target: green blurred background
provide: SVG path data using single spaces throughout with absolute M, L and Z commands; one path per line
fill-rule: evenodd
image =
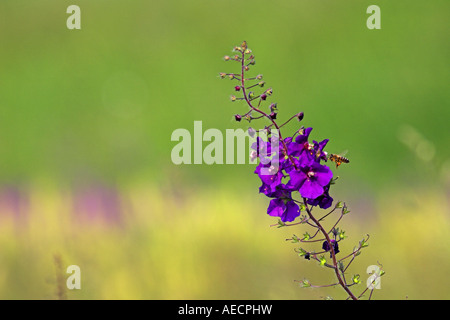
M 351 211 L 341 224 L 349 236 L 342 244 L 341 252 L 349 251 L 369 232 L 370 245 L 349 269 L 349 277 L 358 272 L 363 282 L 355 292 L 363 291 L 367 267 L 381 262 L 386 273 L 374 299 L 449 299 L 450 241 L 450 215 L 449 82 L 448 1 L 271 1 L 55 1 L 1 0 L 0 11 L 0 299 L 318 299 L 328 296 L 339 299 L 346 298 L 341 288 L 303 289 L 293 280 L 309 279 L 314 285 L 333 283 L 333 273 L 297 256 L 288 238 L 308 231 L 303 227 L 273 228 L 276 219 L 265 215 L 268 199 L 258 193 L 259 181 L 253 173 L 253 165 L 175 165 L 171 163 L 172 132 L 179 127 L 193 132 L 193 121 L 203 120 L 203 129 L 247 128 L 246 124 L 233 122 L 233 114 L 246 111 L 244 104 L 229 102 L 234 83 L 218 79 L 218 72 L 238 72 L 237 66 L 221 59 L 245 39 L 256 56 L 255 75 L 261 73 L 274 91 L 273 100 L 278 103 L 281 121 L 302 110 L 305 114 L 304 125 L 314 127 L 311 137 L 316 140 L 330 138 L 327 151 L 337 153 L 347 149 L 350 162 L 334 172 L 341 177 L 332 194 L 336 200 L 345 200 Z M 65 290 L 66 267 L 73 264 L 80 266 L 82 290 Z M 81 30 L 68 30 L 66 8 L 73 3 L 81 7 Z M 381 30 L 368 30 L 366 8 L 373 3 L 381 7 Z

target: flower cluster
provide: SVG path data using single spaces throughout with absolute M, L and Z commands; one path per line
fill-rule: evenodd
M 339 202 L 332 207 L 333 199 L 330 195 L 330 187 L 336 182 L 332 171 L 326 164 L 327 160 L 335 162 L 336 168 L 343 163 L 349 163 L 348 159 L 335 154 L 329 154 L 324 150 L 329 140 L 325 139 L 319 142 L 309 138 L 313 128 L 301 126 L 293 135 L 283 137 L 280 129 L 293 120 L 302 121 L 304 117 L 303 111 L 294 115 L 281 125 L 277 123 L 278 109 L 277 103 L 271 103 L 267 101 L 273 94 L 273 88 L 264 89 L 266 84 L 261 74 L 249 78 L 246 74 L 255 63 L 255 57 L 245 41 L 239 46 L 234 47 L 234 56 L 224 56 L 224 61 L 237 61 L 240 65 L 240 73 L 219 73 L 220 78 L 235 81 L 234 88 L 235 94 L 231 96 L 231 101 L 244 101 L 248 108 L 248 112 L 234 115 L 235 120 L 239 122 L 243 120 L 250 122 L 257 119 L 266 119 L 270 124 L 259 130 L 249 127 L 248 132 L 249 136 L 253 138 L 259 133 L 251 147 L 251 159 L 259 161 L 254 172 L 262 182 L 258 191 L 271 199 L 267 209 L 267 214 L 279 218 L 278 227 L 306 224 L 316 229 L 315 233 L 311 236 L 307 231 L 301 239 L 295 235 L 290 239 L 294 243 L 306 243 L 315 242 L 322 243 L 321 252 L 309 251 L 302 248 L 295 250 L 298 254 L 308 260 L 315 260 L 322 266 L 332 268 L 339 282 L 328 286 L 340 285 L 351 299 L 358 300 L 368 289 L 364 290 L 360 296 L 355 296 L 350 289 L 351 286 L 360 283 L 358 275 L 353 275 L 353 283 L 348 283 L 345 276 L 348 268 L 355 258 L 367 244 L 368 239 L 363 239 L 351 253 L 339 259 L 335 256 L 340 252 L 338 243 L 346 238 L 345 231 L 340 230 L 337 226 L 342 217 L 349 212 L 345 203 Z M 324 226 L 322 221 L 337 209 L 341 209 L 341 213 L 336 223 L 328 231 Z M 331 207 L 331 211 L 318 219 L 312 212 L 314 206 L 324 210 Z M 320 287 L 311 285 L 307 279 L 300 281 L 302 287 Z M 306 211 L 307 215 L 303 216 L 298 223 L 285 224 L 293 221 L 300 216 L 302 211 Z M 332 263 L 328 263 L 324 255 L 329 252 Z M 313 239 L 322 235 L 323 239 Z M 383 270 L 379 275 L 385 274 Z
M 253 151 L 253 158 L 259 157 L 260 162 L 255 171 L 263 183 L 259 189 L 261 193 L 272 199 L 268 205 L 267 213 L 272 216 L 279 217 L 282 222 L 291 222 L 300 215 L 300 208 L 293 196 L 297 191 L 301 198 L 306 200 L 309 205 L 326 209 L 332 205 L 333 199 L 329 194 L 330 185 L 333 177 L 331 169 L 322 162 L 328 161 L 328 154 L 324 150 L 329 139 L 318 142 L 314 140 L 310 143 L 309 138 L 312 128 L 301 127 L 293 136 L 282 138 L 280 128 L 293 119 L 302 120 L 304 116 L 303 111 L 290 118 L 287 122 L 280 126 L 276 122 L 278 109 L 276 103 L 270 103 L 266 111 L 262 110 L 262 105 L 273 93 L 273 88 L 268 88 L 257 94 L 256 89 L 265 87 L 265 82 L 261 74 L 254 77 L 246 78 L 245 73 L 255 62 L 255 58 L 245 41 L 242 45 L 234 48 L 236 55 L 223 57 L 225 61 L 238 61 L 241 65 L 241 74 L 227 73 L 219 73 L 221 78 L 227 78 L 240 82 L 234 87 L 234 91 L 242 93 L 241 97 L 234 95 L 230 96 L 232 101 L 245 100 L 250 108 L 246 114 L 235 114 L 235 120 L 240 122 L 243 118 L 249 121 L 266 117 L 271 123 L 270 127 L 263 128 L 268 137 L 267 141 L 259 137 L 252 147 Z M 254 131 L 251 127 L 249 130 Z
M 278 217 L 284 222 L 291 222 L 300 215 L 300 208 L 293 197 L 292 193 L 298 192 L 301 198 L 306 199 L 308 204 L 312 206 L 318 206 L 323 209 L 327 209 L 332 205 L 333 199 L 329 194 L 330 185 L 333 177 L 333 173 L 329 167 L 321 163 L 327 161 L 327 153 L 323 150 L 329 140 L 327 139 L 320 142 L 314 141 L 311 144 L 308 140 L 312 128 L 302 128 L 292 137 L 287 137 L 283 139 L 283 143 L 279 144 L 278 153 L 274 158 L 279 163 L 275 167 L 272 160 L 269 164 L 262 160 L 256 168 L 255 172 L 262 181 L 259 191 L 268 197 L 273 198 L 270 202 L 267 212 L 269 215 Z M 264 149 L 271 153 L 271 139 L 266 142 L 260 140 L 259 144 L 265 144 Z M 252 147 L 258 148 L 257 143 Z M 269 168 L 273 168 L 272 172 Z M 262 170 L 265 168 L 269 170 Z

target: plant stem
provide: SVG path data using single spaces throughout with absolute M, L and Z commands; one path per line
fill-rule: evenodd
M 245 53 L 243 49 L 242 53 L 241 70 L 241 86 L 244 98 L 249 107 L 253 110 L 259 113 L 270 120 L 277 130 L 278 132 L 279 141 L 281 141 L 283 148 L 284 153 L 290 160 L 294 167 L 294 168 L 298 169 L 294 161 L 290 155 L 288 153 L 288 149 L 281 135 L 280 127 L 278 125 L 275 120 L 271 118 L 268 114 L 256 107 L 252 105 L 251 101 L 248 98 L 246 93 L 245 82 L 245 76 L 244 78 L 245 70 L 245 62 L 244 64 L 245 57 Z M 260 98 L 259 103 L 261 103 L 261 99 Z
M 329 245 L 333 263 L 333 268 L 334 270 L 339 283 L 342 287 L 353 300 L 358 300 L 358 299 L 351 291 L 346 284 L 342 278 L 338 268 L 336 257 L 334 250 L 334 247 L 332 243 L 328 233 L 323 227 L 320 223 L 312 214 L 307 204 L 306 198 L 303 198 L 304 204 L 309 217 L 317 226 L 320 230 L 324 236 Z

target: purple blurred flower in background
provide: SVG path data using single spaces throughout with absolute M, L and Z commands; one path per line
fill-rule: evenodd
M 88 186 L 90 187 L 77 188 L 73 194 L 73 206 L 74 216 L 78 221 L 87 222 L 94 222 L 114 224 L 120 224 L 122 220 L 122 208 L 120 196 L 116 189 L 102 186 Z

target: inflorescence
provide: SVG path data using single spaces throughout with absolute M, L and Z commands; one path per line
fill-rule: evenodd
M 349 212 L 345 203 L 339 202 L 332 207 L 334 199 L 330 195 L 331 186 L 336 183 L 337 177 L 333 177 L 333 172 L 326 164 L 328 160 L 333 161 L 338 168 L 341 163 L 349 163 L 348 159 L 335 154 L 329 154 L 324 150 L 329 140 L 325 139 L 321 141 L 309 140 L 312 128 L 301 126 L 292 136 L 282 137 L 281 128 L 294 119 L 300 122 L 304 117 L 303 111 L 294 115 L 281 125 L 277 124 L 278 107 L 276 103 L 271 103 L 266 107 L 262 107 L 273 94 L 273 88 L 266 88 L 266 83 L 263 79 L 263 75 L 250 76 L 246 75 L 251 66 L 255 65 L 255 57 L 245 41 L 239 46 L 234 47 L 233 51 L 234 55 L 224 57 L 224 61 L 234 61 L 240 64 L 240 73 L 219 73 L 220 78 L 234 81 L 234 93 L 230 96 L 231 101 L 244 101 L 248 108 L 247 112 L 234 115 L 235 120 L 239 122 L 245 119 L 249 122 L 259 119 L 267 119 L 269 124 L 259 131 L 263 131 L 267 136 L 266 140 L 258 136 L 252 146 L 252 159 L 259 158 L 259 163 L 254 172 L 262 182 L 258 191 L 271 199 L 267 209 L 267 214 L 279 218 L 277 226 L 282 227 L 304 224 L 314 228 L 315 232 L 312 236 L 307 232 L 301 237 L 293 236 L 290 240 L 294 243 L 321 243 L 321 251 L 317 252 L 300 248 L 294 250 L 301 256 L 308 260 L 316 260 L 320 265 L 334 269 L 338 282 L 329 286 L 340 285 L 346 292 L 351 299 L 359 299 L 368 289 L 364 290 L 358 298 L 349 288 L 360 282 L 359 275 L 354 275 L 350 281 L 345 280 L 348 267 L 360 253 L 362 248 L 366 247 L 369 236 L 360 241 L 359 246 L 355 247 L 351 253 L 338 259 L 339 247 L 339 242 L 346 238 L 345 231 L 340 230 L 337 226 L 342 217 Z M 327 231 L 323 225 L 323 220 L 335 211 L 341 212 L 337 222 Z M 317 207 L 323 209 L 333 208 L 329 212 L 319 218 L 312 214 L 313 209 Z M 299 281 L 302 287 L 321 287 L 312 285 L 307 279 Z M 257 131 L 251 126 L 248 130 L 249 135 L 253 137 Z M 332 261 L 328 262 L 325 257 L 325 253 L 329 254 Z M 286 223 L 292 222 L 299 217 L 300 221 L 295 223 Z M 301 212 L 307 213 L 301 217 Z M 380 272 L 380 276 L 385 272 Z M 372 287 L 370 298 L 373 291 Z

